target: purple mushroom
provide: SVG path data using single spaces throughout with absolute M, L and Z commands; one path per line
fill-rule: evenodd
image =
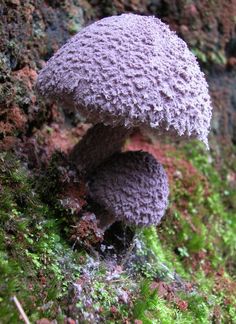
M 141 16 L 133 14 L 123 14 L 105 18 L 86 27 L 68 41 L 47 63 L 38 76 L 37 89 L 43 95 L 50 98 L 56 98 L 69 108 L 77 112 L 89 122 L 95 124 L 72 150 L 71 157 L 78 169 L 87 173 L 89 180 L 90 196 L 105 208 L 108 215 L 100 225 L 105 228 L 116 219 L 121 219 L 140 225 L 158 224 L 167 206 L 168 192 L 167 178 L 161 165 L 147 153 L 120 153 L 123 143 L 134 127 L 152 130 L 177 136 L 196 138 L 208 145 L 207 137 L 210 130 L 211 104 L 206 81 L 193 54 L 189 50 L 186 43 L 157 18 Z
M 73 149 L 71 157 L 79 169 L 89 172 L 112 154 L 120 150 L 124 141 L 134 127 L 153 129 L 161 133 L 168 133 L 176 136 L 195 137 L 208 145 L 207 138 L 210 126 L 211 112 L 211 104 L 206 81 L 193 54 L 189 50 L 185 42 L 181 39 L 157 18 L 130 14 L 105 18 L 86 27 L 68 41 L 48 62 L 39 74 L 37 82 L 37 88 L 41 94 L 51 98 L 56 98 L 69 108 L 73 109 L 95 125 Z
M 168 196 L 169 192 L 167 176 L 163 167 L 153 156 L 145 152 L 138 151 L 134 152 L 116 153 L 109 159 L 100 165 L 91 176 L 88 184 L 90 197 L 97 203 L 105 209 L 99 218 L 100 228 L 104 230 L 108 228 L 114 221 L 123 221 L 129 224 L 134 224 L 140 226 L 146 226 L 155 225 L 159 223 L 164 214 L 168 204 Z

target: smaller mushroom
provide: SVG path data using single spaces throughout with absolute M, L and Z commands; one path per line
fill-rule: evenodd
M 109 159 L 101 164 L 93 173 L 89 178 L 88 186 L 90 198 L 104 209 L 104 214 L 98 216 L 100 228 L 105 230 L 116 221 L 123 221 L 126 223 L 141 226 L 157 225 L 163 217 L 168 204 L 168 196 L 169 192 L 167 175 L 163 167 L 153 156 L 148 153 L 139 151 L 134 152 L 116 153 Z

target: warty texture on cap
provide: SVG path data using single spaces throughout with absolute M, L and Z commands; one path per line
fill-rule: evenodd
M 207 144 L 207 137 L 210 128 L 211 106 L 207 83 L 194 56 L 183 41 L 163 23 L 158 18 L 131 14 L 121 14 L 123 15 L 105 18 L 86 27 L 68 41 L 48 62 L 38 76 L 37 87 L 40 93 L 49 97 L 56 97 L 70 105 L 91 122 L 96 123 L 101 122 L 107 125 L 123 125 L 127 127 L 142 126 L 140 127 L 157 129 L 161 132 L 188 137 L 195 137 Z
M 163 167 L 153 156 L 148 153 L 139 151 L 133 152 L 118 153 L 98 167 L 96 171 L 91 176 L 88 184 L 90 197 L 107 211 L 111 214 L 115 216 L 116 220 L 125 222 L 129 224 L 135 224 L 141 226 L 148 226 L 159 223 L 165 212 L 168 204 L 168 196 L 169 192 L 167 176 Z

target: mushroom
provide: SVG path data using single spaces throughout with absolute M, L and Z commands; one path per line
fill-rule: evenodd
M 105 18 L 86 27 L 68 41 L 47 63 L 38 76 L 37 88 L 42 95 L 51 98 L 56 98 L 69 108 L 77 112 L 89 122 L 94 124 L 72 150 L 70 157 L 79 170 L 85 172 L 89 180 L 90 197 L 106 209 L 104 220 L 100 219 L 100 226 L 105 229 L 116 219 L 122 219 L 138 225 L 146 225 L 157 224 L 163 215 L 167 206 L 168 196 L 168 187 L 166 175 L 161 165 L 147 153 L 136 152 L 120 153 L 123 143 L 135 127 L 172 135 L 200 139 L 208 147 L 207 137 L 210 129 L 211 105 L 207 83 L 194 56 L 183 41 L 163 23 L 158 18 L 141 16 L 134 14 L 124 14 Z
M 168 204 L 168 196 L 169 192 L 167 176 L 163 167 L 153 156 L 146 152 L 136 151 L 121 153 L 117 153 L 103 163 L 90 175 L 88 185 L 90 198 L 103 208 L 103 212 L 98 216 L 99 220 L 99 227 L 105 231 L 110 225 L 116 221 L 123 221 L 127 224 L 133 224 L 139 226 L 144 226 L 157 225 L 160 221 L 164 214 Z
M 202 141 L 208 146 L 207 137 L 209 132 L 211 115 L 211 104 L 206 81 L 193 54 L 189 50 L 185 42 L 181 39 L 157 18 L 130 14 L 123 14 L 102 19 L 84 28 L 67 42 L 47 63 L 38 75 L 37 88 L 42 95 L 52 98 L 56 98 L 67 106 L 73 109 L 90 122 L 95 124 L 72 150 L 71 157 L 78 169 L 90 173 L 101 163 L 115 153 L 120 151 L 124 142 L 134 127 L 157 130 L 161 133 L 168 133 L 177 136 L 194 137 Z

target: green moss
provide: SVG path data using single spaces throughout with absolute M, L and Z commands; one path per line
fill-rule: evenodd
M 171 320 L 173 320 L 174 311 L 170 308 L 164 300 L 158 297 L 156 291 L 151 291 L 149 286 L 149 282 L 144 282 L 141 287 L 140 295 L 140 299 L 135 302 L 134 309 L 134 319 L 142 320 L 143 324 L 162 323 L 170 323 Z
M 192 51 L 193 53 L 201 62 L 206 63 L 207 63 L 207 58 L 206 54 L 197 48 L 192 48 Z
M 191 146 L 189 144 L 185 146 L 184 150 L 187 157 L 198 170 L 201 171 L 208 181 L 209 189 L 209 194 L 203 198 L 202 205 L 204 205 L 205 216 L 206 220 L 205 224 L 207 231 L 206 235 L 207 239 L 205 247 L 208 248 L 211 252 L 214 263 L 218 260 L 222 266 L 222 260 L 226 260 L 229 258 L 235 257 L 236 251 L 236 239 L 235 235 L 236 226 L 236 222 L 234 210 L 224 202 L 229 202 L 234 196 L 234 189 L 230 189 L 226 179 L 223 178 L 214 166 L 214 160 L 205 151 L 203 154 L 203 147 L 199 144 L 196 143 Z M 221 169 L 225 170 L 224 164 Z M 227 160 L 226 163 L 230 163 Z
M 145 324 L 162 323 L 169 324 L 176 323 L 180 324 L 195 323 L 211 323 L 210 318 L 210 313 L 209 306 L 205 300 L 197 294 L 193 294 L 190 296 L 184 295 L 185 299 L 188 303 L 190 309 L 182 311 L 176 307 L 173 303 L 167 301 L 159 297 L 156 291 L 150 289 L 150 283 L 144 282 L 142 286 L 141 285 L 140 299 L 136 301 L 134 308 L 134 318 L 141 320 Z
M 235 293 L 232 293 L 235 282 L 228 272 L 235 277 L 235 270 L 233 266 L 236 253 L 235 234 L 235 216 L 231 206 L 226 203 L 235 192 L 229 188 L 228 184 L 216 169 L 214 165 L 214 158 L 208 154 L 200 144 L 194 142 L 186 145 L 173 155 L 173 165 L 178 166 L 178 171 L 182 171 L 181 161 L 189 160 L 199 173 L 192 178 L 191 172 L 186 171 L 180 179 L 176 179 L 171 188 L 171 206 L 165 220 L 157 231 L 160 238 L 158 238 L 154 228 L 143 230 L 141 238 L 145 244 L 157 257 L 156 270 L 160 262 L 166 265 L 171 274 L 175 270 L 183 279 L 196 283 L 195 293 L 187 293 L 183 291 L 177 292 L 177 296 L 189 303 L 187 310 L 181 311 L 173 302 L 169 302 L 150 289 L 150 277 L 146 276 L 149 280 L 145 282 L 140 292 L 140 297 L 136 301 L 134 309 L 134 317 L 141 320 L 145 323 L 211 323 L 215 317 L 215 309 L 218 309 L 219 320 L 226 323 L 235 321 Z M 160 278 L 166 282 L 171 282 L 166 274 Z M 198 254 L 203 256 L 196 263 L 195 258 Z M 195 262 L 195 267 L 194 271 L 190 264 Z M 189 188 L 189 183 L 194 183 L 193 187 Z M 222 269 L 222 274 L 218 274 L 218 269 Z M 178 164 L 174 163 L 174 159 L 178 159 Z M 183 163 L 183 168 L 187 166 Z
M 235 255 L 236 247 L 234 234 L 235 228 L 235 217 L 231 207 L 227 209 L 227 204 L 225 204 L 225 196 L 228 201 L 234 192 L 229 190 L 227 182 L 221 178 L 220 174 L 216 170 L 213 163 L 213 158 L 209 156 L 202 146 L 196 143 L 186 145 L 179 153 L 179 156 L 172 158 L 179 159 L 177 164 L 173 163 L 182 175 L 180 179 L 176 178 L 171 188 L 171 200 L 170 209 L 165 221 L 160 229 L 160 234 L 165 238 L 165 242 L 168 246 L 172 246 L 173 251 L 179 252 L 180 258 L 187 258 L 194 254 L 202 251 L 208 253 L 209 261 L 217 268 L 222 262 L 223 258 Z M 195 167 L 197 171 L 183 171 L 181 165 L 181 160 L 188 160 Z M 189 167 L 183 164 L 183 168 Z
M 171 201 L 169 210 L 162 224 L 157 228 L 137 229 L 134 241 L 135 248 L 126 255 L 127 260 L 118 279 L 109 279 L 110 275 L 109 263 L 89 258 L 81 261 L 81 252 L 72 250 L 63 236 L 64 230 L 63 216 L 53 207 L 57 178 L 56 169 L 57 157 L 55 156 L 47 173 L 48 184 L 45 194 L 52 206 L 43 203 L 34 186 L 31 176 L 12 155 L 0 154 L 0 162 L 0 269 L 0 317 L 3 322 L 19 323 L 19 315 L 11 299 L 14 295 L 18 297 L 31 321 L 44 317 L 62 322 L 67 308 L 66 299 L 70 285 L 76 282 L 81 284 L 80 298 L 71 298 L 76 303 L 72 305 L 72 317 L 79 320 L 86 318 L 88 312 L 106 323 L 121 323 L 127 320 L 133 321 L 139 319 L 146 323 L 213 323 L 216 319 L 216 311 L 222 323 L 234 323 L 236 318 L 235 276 L 235 263 L 236 241 L 235 236 L 236 222 L 231 202 L 235 193 L 229 187 L 225 179 L 214 165 L 214 158 L 195 142 L 181 148 L 172 157 L 174 166 L 181 176 L 177 177 L 171 185 Z M 179 289 L 172 291 L 174 298 L 168 298 L 149 287 L 154 282 L 163 282 L 171 288 L 178 284 Z M 120 302 L 119 291 L 129 294 L 129 303 Z M 177 301 L 184 301 L 187 306 L 181 308 Z M 234 165 L 227 161 L 227 170 Z M 86 297 L 92 302 L 88 309 Z M 192 286 L 191 290 L 186 289 L 187 282 Z M 41 179 L 37 184 L 45 188 Z M 84 287 L 81 283 L 87 278 Z
M 155 257 L 153 262 L 155 263 L 151 265 L 152 272 L 154 268 L 156 272 L 159 271 L 159 277 L 173 278 L 174 270 L 180 275 L 187 276 L 186 272 L 174 253 L 166 246 L 164 242 L 161 243 L 160 239 L 158 238 L 157 231 L 155 227 L 151 227 L 149 228 L 145 228 L 141 230 L 138 237 L 144 244 L 143 253 L 145 250 L 150 252 L 151 250 Z
M 29 177 L 27 173 L 13 157 L 1 153 L 0 180 L 1 188 L 4 187 L 1 191 L 0 200 L 1 209 L 0 210 L 0 270 L 0 319 L 5 322 L 17 323 L 19 320 L 19 316 L 15 307 L 11 301 L 11 298 L 16 295 L 24 307 L 29 318 L 33 320 L 48 316 L 50 318 L 57 318 L 59 303 L 63 309 L 62 298 L 67 293 L 68 287 L 73 280 L 80 269 L 78 261 L 79 253 L 74 253 L 71 249 L 63 240 L 60 233 L 60 222 L 47 206 L 40 201 L 38 196 L 34 191 Z M 44 308 L 47 303 L 52 303 L 52 307 L 45 312 Z
M 222 51 L 215 52 L 211 51 L 204 51 L 199 48 L 195 47 L 194 46 L 191 50 L 196 57 L 197 57 L 199 61 L 205 64 L 209 64 L 213 63 L 217 65 L 224 65 L 227 63 L 227 59 L 224 52 Z

